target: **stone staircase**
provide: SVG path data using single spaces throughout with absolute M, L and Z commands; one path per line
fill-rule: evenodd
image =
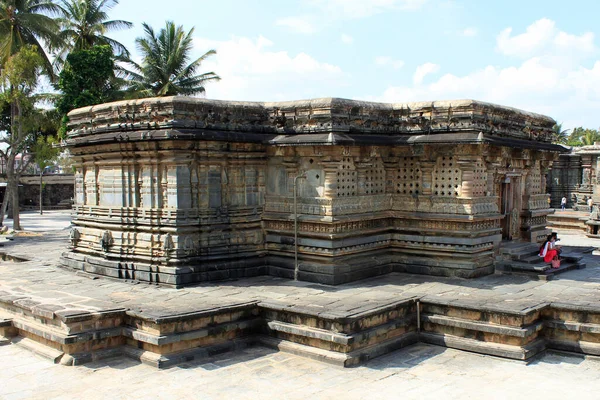
M 530 276 L 535 279 L 544 280 L 550 280 L 555 276 L 561 273 L 574 269 L 581 269 L 585 268 L 586 264 L 581 262 L 583 257 L 579 254 L 593 251 L 594 247 L 575 248 L 564 246 L 561 258 L 561 266 L 554 270 L 549 263 L 545 263 L 539 255 L 539 245 L 534 243 L 526 242 L 502 242 L 500 249 L 500 253 L 496 260 L 496 271 L 505 274 L 514 274 Z

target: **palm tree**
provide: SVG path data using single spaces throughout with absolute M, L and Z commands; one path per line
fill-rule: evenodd
M 123 44 L 106 36 L 105 33 L 112 30 L 127 29 L 131 28 L 133 23 L 122 20 L 108 20 L 108 16 L 107 11 L 118 4 L 118 0 L 62 0 L 63 18 L 60 19 L 62 30 L 59 37 L 67 44 L 59 56 L 61 59 L 65 59 L 66 54 L 74 50 L 88 50 L 97 45 L 109 45 L 117 56 L 122 56 L 129 57 L 129 52 Z
M 562 130 L 562 123 L 560 124 L 555 124 L 552 129 L 553 131 L 553 142 L 556 143 L 562 144 L 566 144 L 569 138 L 569 130 Z
M 192 39 L 194 28 L 186 33 L 181 26 L 176 26 L 172 21 L 167 21 L 165 28 L 161 29 L 157 36 L 152 28 L 147 23 L 143 24 L 145 36 L 136 40 L 137 47 L 143 57 L 141 65 L 129 60 L 128 64 L 135 70 L 128 73 L 132 89 L 136 94 L 144 97 L 153 96 L 192 95 L 205 92 L 205 83 L 212 81 L 217 81 L 221 78 L 213 72 L 209 72 L 201 74 L 196 74 L 202 62 L 210 56 L 216 54 L 216 50 L 210 50 L 197 59 L 189 63 L 190 55 L 193 46 Z
M 26 45 L 31 45 L 35 46 L 44 63 L 44 70 L 52 80 L 55 76 L 50 60 L 44 49 L 44 45 L 52 48 L 59 45 L 60 41 L 58 37 L 59 25 L 57 21 L 50 16 L 60 14 L 61 8 L 52 0 L 0 0 L 0 61 L 2 65 L 13 55 Z
M 588 145 L 592 145 L 599 140 L 599 139 L 597 132 L 588 131 L 590 132 L 586 132 L 581 138 L 581 141 L 582 145 L 586 146 Z

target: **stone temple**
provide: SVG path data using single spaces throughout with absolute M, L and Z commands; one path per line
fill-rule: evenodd
M 546 186 L 547 170 L 563 147 L 551 144 L 553 119 L 537 114 L 472 100 L 387 104 L 331 98 L 272 103 L 220 101 L 180 97 L 167 97 L 118 102 L 71 111 L 66 144 L 75 159 L 75 200 L 71 249 L 61 257 L 65 266 L 89 273 L 179 287 L 208 281 L 267 275 L 331 284 L 338 284 L 395 271 L 470 278 L 494 273 L 494 258 L 503 240 L 541 241 L 547 235 L 546 216 L 551 213 Z

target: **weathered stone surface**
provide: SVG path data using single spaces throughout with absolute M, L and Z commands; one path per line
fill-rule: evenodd
M 66 144 L 75 159 L 75 212 L 71 251 L 62 258 L 66 266 L 93 274 L 179 287 L 207 281 L 235 279 L 266 274 L 335 285 L 395 271 L 471 278 L 492 273 L 495 253 L 502 238 L 537 242 L 547 234 L 545 223 L 549 211 L 545 186 L 547 168 L 562 147 L 551 144 L 553 120 L 547 117 L 497 105 L 470 100 L 399 104 L 385 104 L 330 98 L 294 102 L 264 103 L 232 102 L 176 97 L 117 102 L 72 111 Z M 294 237 L 294 215 L 298 215 L 298 241 Z M 300 261 L 296 272 L 293 254 L 297 247 Z M 298 193 L 296 210 L 293 193 Z

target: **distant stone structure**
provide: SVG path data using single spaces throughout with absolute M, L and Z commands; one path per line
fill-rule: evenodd
M 551 195 L 551 203 L 553 207 L 559 207 L 563 196 L 567 198 L 568 202 L 568 207 L 578 211 L 591 211 L 586 201 L 591 197 L 597 205 L 600 201 L 600 142 L 593 145 L 574 147 L 560 155 L 558 159 L 553 163 L 548 184 Z
M 70 209 L 72 205 L 72 200 L 74 196 L 74 176 L 71 174 L 43 174 L 42 194 L 43 207 L 45 210 L 52 209 Z M 22 175 L 19 180 L 19 199 L 21 210 L 34 209 L 39 211 L 39 206 L 40 176 L 39 175 Z M 0 176 L 0 203 L 3 199 L 6 191 L 6 179 Z
M 384 104 L 332 98 L 273 103 L 232 102 L 178 97 L 116 102 L 71 111 L 67 145 L 75 161 L 75 202 L 71 250 L 63 255 L 63 263 L 73 268 L 112 277 L 181 286 L 202 282 L 268 274 L 322 283 L 337 284 L 395 271 L 471 278 L 494 272 L 494 258 L 501 240 L 541 241 L 547 234 L 546 217 L 550 212 L 546 187 L 547 170 L 562 148 L 551 143 L 554 119 L 502 106 L 470 100 L 399 104 Z M 295 239 L 295 191 L 297 195 L 297 243 Z
M 566 197 L 568 202 L 567 206 L 573 210 L 589 212 L 590 216 L 586 223 L 588 236 L 600 238 L 600 217 L 598 207 L 600 203 L 600 143 L 594 143 L 593 145 L 574 147 L 567 153 L 563 154 L 553 163 L 548 185 L 551 190 L 552 206 L 559 207 L 562 196 Z M 592 201 L 592 208 L 588 204 L 590 197 Z

